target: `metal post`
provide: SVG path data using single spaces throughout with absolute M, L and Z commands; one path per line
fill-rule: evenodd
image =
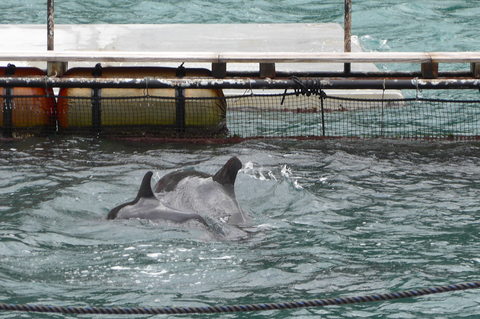
M 5 86 L 3 89 L 4 102 L 3 109 L 3 137 L 9 138 L 13 137 L 12 131 L 13 129 L 13 107 L 14 109 L 13 95 L 14 95 L 12 87 Z M 12 64 L 8 64 L 5 72 L 5 76 L 10 77 L 14 75 L 16 71 L 16 67 Z
M 49 51 L 53 51 L 54 49 L 54 0 L 47 0 L 47 50 Z M 49 61 L 48 63 L 47 61 L 47 73 L 50 77 L 50 75 L 55 75 L 55 67 L 56 63 L 54 62 Z
M 3 111 L 3 137 L 10 138 L 13 136 L 12 133 L 13 123 L 13 99 L 12 94 L 13 96 L 12 88 L 6 87 L 4 88 L 3 89 L 4 100 Z
M 183 88 L 177 87 L 175 89 L 176 112 L 176 127 L 178 132 L 183 133 L 185 130 L 185 91 Z
M 47 0 L 47 51 L 54 51 L 54 0 Z M 64 74 L 67 69 L 67 62 L 62 62 L 49 61 L 47 64 L 47 74 L 50 76 L 59 76 Z
M 101 132 L 102 118 L 102 112 L 101 107 L 102 109 L 101 100 L 101 88 L 92 88 L 92 97 L 91 101 L 92 105 L 91 113 L 92 119 L 92 133 L 97 135 Z M 100 63 L 97 63 L 93 71 L 92 70 L 92 75 L 97 78 L 102 76 L 102 67 Z
M 91 109 L 92 125 L 92 132 L 94 135 L 98 135 L 101 131 L 102 120 L 101 119 L 101 89 L 97 88 L 93 88 L 92 91 L 91 105 L 92 105 Z
M 352 15 L 351 17 L 352 9 L 352 0 L 344 0 L 344 52 L 351 52 L 351 39 Z M 344 66 L 344 72 L 346 73 L 350 73 L 351 71 L 351 64 L 349 63 L 345 63 Z
M 322 91 L 320 91 L 321 109 L 321 115 L 322 131 L 322 135 L 325 136 L 325 124 L 324 107 L 324 101 L 325 93 Z
M 52 51 L 54 50 L 54 0 L 47 0 L 47 50 Z

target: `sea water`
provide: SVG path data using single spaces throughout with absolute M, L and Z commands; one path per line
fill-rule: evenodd
M 258 303 L 359 295 L 403 290 L 477 280 L 480 266 L 479 241 L 480 143 L 373 141 L 259 141 L 228 145 L 139 144 L 117 141 L 80 138 L 61 138 L 3 142 L 0 148 L 0 196 L 1 200 L 0 247 L 0 302 L 84 306 L 191 306 Z M 213 174 L 234 154 L 245 164 L 237 177 L 236 191 L 240 205 L 253 216 L 254 228 L 249 238 L 238 241 L 219 240 L 199 229 L 134 220 L 106 221 L 106 215 L 112 207 L 134 198 L 144 173 L 152 169 L 158 178 L 171 171 L 190 167 Z M 401 301 L 305 310 L 268 312 L 254 316 L 348 318 L 478 318 L 480 296 L 474 291 L 443 294 Z M 54 318 L 60 316 L 23 314 L 24 318 Z M 0 313 L 0 318 L 12 318 L 12 313 Z M 238 314 L 228 317 L 252 317 Z
M 479 230 L 480 184 L 480 146 L 479 142 L 405 141 L 394 140 L 254 141 L 223 145 L 136 143 L 106 139 L 64 137 L 60 138 L 34 138 L 0 143 L 0 302 L 47 304 L 63 306 L 205 306 L 276 302 L 373 294 L 479 280 L 480 260 Z M 134 220 L 106 221 L 105 216 L 112 207 L 134 198 L 144 173 L 153 169 L 156 180 L 174 170 L 191 168 L 214 174 L 234 154 L 244 165 L 237 178 L 236 191 L 240 205 L 251 214 L 254 224 L 250 238 L 234 241 L 220 240 L 199 229 Z M 56 1 L 57 23 L 150 23 L 341 22 L 343 1 L 98 1 L 71 1 Z M 477 16 L 480 12 L 476 1 L 426 1 L 354 1 L 353 29 L 365 50 L 408 51 L 471 51 L 479 49 Z M 247 318 L 478 318 L 480 314 L 480 296 L 475 290 L 387 302 L 248 314 L 209 315 L 208 317 Z M 1 23 L 45 23 L 45 1 L 19 1 L 3 0 L 0 4 Z M 64 315 L 0 312 L 0 318 L 115 318 L 119 316 Z
M 93 24 L 98 23 L 229 23 L 327 23 L 331 22 L 343 24 L 343 0 L 315 1 L 311 0 L 145 0 L 56 0 L 55 5 L 55 23 Z M 420 1 L 408 0 L 379 0 L 357 1 L 353 0 L 352 11 L 352 33 L 358 37 L 364 49 L 378 51 L 478 51 L 480 47 L 478 36 L 480 29 L 476 19 L 480 14 L 480 7 L 478 1 L 452 0 L 424 0 Z M 23 24 L 27 23 L 46 24 L 46 0 L 27 0 L 23 1 L 3 0 L 0 4 L 0 23 Z

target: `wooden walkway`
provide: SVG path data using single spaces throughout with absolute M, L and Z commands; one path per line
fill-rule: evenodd
M 480 52 L 352 52 L 348 53 L 338 52 L 298 52 L 294 51 L 276 52 L 256 52 L 252 51 L 240 52 L 223 52 L 219 51 L 199 52 L 155 52 L 133 51 L 50 51 L 14 51 L 0 52 L 0 60 L 11 61 L 46 61 L 69 62 L 141 62 L 145 63 L 152 62 L 197 62 L 220 63 L 356 63 L 480 63 Z

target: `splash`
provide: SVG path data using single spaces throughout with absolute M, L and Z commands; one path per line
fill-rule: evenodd
M 262 167 L 257 168 L 253 162 L 250 161 L 245 164 L 243 169 L 239 171 L 252 178 L 262 181 L 270 181 L 281 182 L 285 181 L 290 184 L 296 189 L 304 189 L 298 182 L 302 177 L 298 176 L 294 176 L 294 174 L 291 168 L 285 164 L 278 169 L 277 170 L 273 170 Z

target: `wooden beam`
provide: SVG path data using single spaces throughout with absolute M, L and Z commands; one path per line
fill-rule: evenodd
M 475 78 L 480 78 L 480 63 L 471 63 L 471 68 L 472 76 Z
M 421 69 L 422 77 L 425 78 L 429 79 L 433 79 L 438 77 L 438 63 L 431 62 L 429 63 L 422 63 L 421 65 Z
M 226 65 L 226 63 L 212 63 L 212 76 L 216 78 L 222 78 L 226 77 L 227 70 Z
M 50 76 L 62 76 L 67 71 L 68 67 L 68 62 L 49 61 L 47 64 L 47 75 Z
M 480 52 L 148 52 L 88 51 L 2 51 L 0 55 L 0 61 L 47 61 L 70 62 L 80 61 L 103 62 L 199 62 L 222 63 L 480 63 Z
M 275 78 L 276 73 L 275 68 L 275 63 L 260 63 L 259 68 L 259 73 L 261 78 Z

